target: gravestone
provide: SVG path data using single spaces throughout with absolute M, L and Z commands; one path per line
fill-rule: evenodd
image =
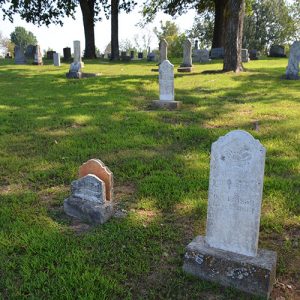
M 299 78 L 299 71 L 300 53 L 300 43 L 299 41 L 295 41 L 291 47 L 290 49 L 290 53 L 289 60 L 286 72 L 286 79 L 293 80 L 298 80 Z
M 209 55 L 209 51 L 205 49 L 197 49 L 199 50 L 194 50 L 193 53 L 193 61 L 202 63 L 206 63 L 210 61 Z
M 159 44 L 160 56 L 160 63 L 161 63 L 166 60 L 168 60 L 167 53 L 168 44 L 166 40 L 165 39 L 161 39 Z
M 34 57 L 36 50 L 36 46 L 34 45 L 28 45 L 26 48 L 25 53 L 25 57 L 28 59 L 34 59 Z
M 257 50 L 253 49 L 249 51 L 249 56 L 251 60 L 259 60 L 260 58 L 260 52 Z
M 47 59 L 52 60 L 53 60 L 53 56 L 55 52 L 56 53 L 55 51 L 51 50 L 49 51 L 47 51 L 46 54 Z
M 175 97 L 174 88 L 174 65 L 171 64 L 170 61 L 166 60 L 160 64 L 159 69 L 159 82 L 160 96 L 160 100 L 157 100 L 153 102 L 154 106 L 159 108 L 163 107 L 171 109 L 175 109 L 179 107 L 180 107 L 181 102 L 175 101 L 174 102 Z
M 134 51 L 130 51 L 130 59 L 133 60 L 135 56 L 135 52 Z
M 63 57 L 64 61 L 70 61 L 72 57 L 71 56 L 71 48 L 67 47 L 65 48 L 63 48 Z
M 18 65 L 26 64 L 26 60 L 24 52 L 24 48 L 19 46 L 15 46 L 14 50 L 15 64 L 20 64 Z
M 250 61 L 249 54 L 248 50 L 247 49 L 243 49 L 241 50 L 242 62 L 245 63 L 246 63 Z
M 35 48 L 34 59 L 33 64 L 36 65 L 43 65 L 42 55 L 41 50 L 39 45 L 36 45 Z
M 74 46 L 74 57 L 73 62 L 75 63 L 79 63 L 81 68 L 84 68 L 84 63 L 82 62 L 81 51 L 81 46 L 80 41 L 75 41 L 73 42 Z
M 199 48 L 199 41 L 197 40 L 195 40 L 195 47 L 194 45 L 195 50 L 198 50 Z
M 192 44 L 190 40 L 188 39 L 185 40 L 183 47 L 183 62 L 180 66 L 180 68 L 178 68 L 178 72 L 191 72 L 192 70 Z
M 223 59 L 224 57 L 224 48 L 212 48 L 211 51 L 211 59 Z
M 147 61 L 152 62 L 154 62 L 156 59 L 156 54 L 153 52 L 152 52 L 148 54 L 147 57 Z
M 54 66 L 60 67 L 61 66 L 60 55 L 59 53 L 55 53 L 53 56 L 53 62 Z
M 138 52 L 138 59 L 143 59 L 144 55 L 143 56 L 143 52 Z
M 212 144 L 210 171 L 206 237 L 198 236 L 188 245 L 184 260 L 183 270 L 203 279 L 219 283 L 223 285 L 233 287 L 252 294 L 268 298 L 275 280 L 277 256 L 275 252 L 262 249 L 258 249 L 259 230 L 265 161 L 265 148 L 247 132 L 236 129 Z
M 286 57 L 285 50 L 284 46 L 280 45 L 273 45 L 270 47 L 270 51 L 269 56 L 272 57 Z

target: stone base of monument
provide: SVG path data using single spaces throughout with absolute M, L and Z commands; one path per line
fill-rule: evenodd
M 71 216 L 86 222 L 94 224 L 103 224 L 107 221 L 113 216 L 114 212 L 114 208 L 112 202 L 107 201 L 105 204 L 98 203 L 90 201 L 86 201 L 79 198 L 73 197 L 71 196 L 64 201 L 64 210 L 67 215 Z
M 285 79 L 290 80 L 299 80 L 300 79 L 298 74 L 286 74 L 284 77 Z
M 194 68 L 190 67 L 180 67 L 176 70 L 179 72 L 184 73 L 188 73 L 192 72 L 192 69 Z
M 187 247 L 184 259 L 183 271 L 196 276 L 202 279 L 218 283 L 225 286 L 232 287 L 251 294 L 263 297 L 267 299 L 270 295 L 275 280 L 276 268 L 276 263 L 277 257 L 276 252 L 259 249 L 256 257 L 250 257 L 214 248 L 209 247 L 202 236 L 197 236 Z
M 178 101 L 168 101 L 160 100 L 156 100 L 152 102 L 152 106 L 155 108 L 159 108 L 174 109 L 179 109 L 181 106 L 182 102 Z
M 82 72 L 73 72 L 69 71 L 71 72 L 66 73 L 66 77 L 69 79 L 81 79 L 82 77 Z

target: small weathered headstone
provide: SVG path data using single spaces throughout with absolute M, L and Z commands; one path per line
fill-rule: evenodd
M 28 59 L 34 59 L 34 57 L 36 50 L 36 46 L 34 45 L 28 45 L 26 48 L 25 53 L 25 57 Z
M 242 62 L 245 63 L 249 62 L 250 60 L 248 49 L 242 49 L 241 54 L 242 58 Z
M 210 54 L 211 59 L 223 59 L 224 57 L 224 48 L 212 48 L 211 51 L 211 56 Z
M 295 41 L 291 47 L 290 49 L 290 53 L 288 65 L 286 71 L 286 79 L 293 80 L 298 80 L 299 78 L 299 73 L 300 53 L 300 43 L 299 41 Z
M 206 63 L 210 61 L 209 55 L 209 51 L 205 49 L 200 49 L 196 50 L 196 48 L 193 52 L 193 59 L 195 62 Z
M 178 72 L 191 72 L 192 70 L 192 44 L 190 40 L 188 39 L 185 40 L 183 47 L 183 62 L 180 66 L 180 68 L 178 68 Z
M 56 53 L 55 51 L 51 50 L 50 50 L 46 52 L 46 55 L 47 59 L 52 60 L 53 60 L 53 56 L 55 52 Z
M 67 47 L 65 48 L 63 48 L 63 57 L 64 61 L 68 61 L 71 60 L 72 56 L 71 58 L 71 48 Z
M 167 57 L 168 51 L 167 53 L 168 44 L 166 40 L 165 39 L 161 39 L 159 44 L 160 56 L 160 63 L 161 63 L 166 60 L 168 60 L 168 55 Z
M 171 109 L 175 109 L 179 107 L 181 103 L 182 102 L 174 101 L 175 97 L 174 88 L 174 65 L 171 64 L 170 61 L 166 60 L 160 64 L 159 69 L 159 82 L 160 96 L 160 100 L 159 100 L 154 101 L 154 106 L 157 107 L 165 107 Z
M 23 65 L 21 64 L 26 64 L 26 60 L 24 52 L 24 48 L 19 46 L 15 46 L 14 50 L 15 64 L 18 64 Z
M 106 188 L 106 199 L 110 202 L 113 198 L 113 175 L 111 171 L 105 165 L 101 160 L 97 159 L 92 159 L 81 165 L 79 169 L 79 176 L 80 178 L 85 176 L 89 174 L 92 174 L 96 176 L 102 180 L 105 184 Z
M 212 145 L 211 157 L 206 237 L 198 236 L 187 246 L 187 251 L 185 255 L 183 269 L 187 272 L 203 279 L 219 283 L 226 286 L 230 286 L 252 294 L 269 298 L 275 278 L 277 256 L 275 252 L 258 248 L 259 229 L 262 197 L 265 160 L 266 149 L 246 131 L 236 130 L 221 138 Z
M 105 183 L 95 175 L 90 174 L 77 180 L 72 182 L 71 187 L 71 196 L 64 201 L 64 210 L 67 215 L 74 217 L 87 222 L 97 224 L 101 224 L 105 223 L 108 219 L 112 217 L 114 211 L 112 201 L 106 201 L 105 194 Z
M 53 56 L 53 62 L 54 66 L 60 67 L 61 66 L 60 55 L 59 53 L 55 53 Z
M 34 59 L 33 64 L 36 65 L 43 65 L 42 55 L 41 50 L 39 45 L 36 45 L 35 48 Z
M 143 56 L 143 52 L 138 52 L 138 59 L 143 59 L 144 55 Z
M 272 57 L 286 57 L 285 50 L 284 46 L 280 45 L 272 45 L 270 48 L 269 56 Z
M 249 56 L 251 60 L 259 60 L 260 58 L 260 52 L 257 50 L 253 49 L 249 51 Z
M 70 66 L 69 72 L 65 74 L 68 79 L 78 79 L 82 78 L 82 71 L 81 66 L 82 66 L 80 62 L 73 62 Z
M 154 52 L 150 52 L 147 56 L 147 61 L 152 62 L 154 62 L 156 59 L 156 54 Z

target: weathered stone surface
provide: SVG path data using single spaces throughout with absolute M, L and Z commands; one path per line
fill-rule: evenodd
M 97 159 L 91 159 L 80 166 L 79 171 L 79 177 L 81 178 L 88 175 L 88 174 L 92 174 L 96 176 L 100 179 L 105 183 L 106 195 L 106 200 L 108 201 L 112 201 L 113 199 L 113 173 L 105 165 L 101 160 Z
M 113 214 L 113 206 L 112 202 L 108 202 L 104 199 L 106 198 L 105 191 L 105 183 L 100 179 L 96 176 L 91 174 L 72 182 L 71 187 L 71 196 L 64 201 L 64 207 L 65 213 L 73 217 L 81 219 L 83 221 L 102 224 L 108 220 Z
M 43 63 L 41 50 L 39 45 L 36 45 L 35 47 L 34 60 L 33 64 L 38 65 L 42 65 Z
M 212 48 L 211 51 L 211 59 L 223 59 L 224 57 L 224 48 Z
M 229 132 L 226 136 L 220 138 L 212 146 L 210 172 L 208 212 L 206 236 L 207 243 L 212 247 L 236 253 L 254 257 L 257 253 L 260 219 L 263 184 L 266 149 L 248 133 L 240 130 Z
M 60 55 L 59 53 L 55 53 L 53 56 L 53 62 L 54 66 L 60 67 L 61 66 Z
M 249 257 L 213 248 L 206 243 L 204 237 L 198 236 L 188 245 L 184 260 L 183 270 L 188 273 L 196 276 L 202 279 L 211 281 L 222 284 L 222 285 L 236 288 L 242 291 L 266 298 L 268 298 L 270 294 L 275 281 L 276 267 L 276 261 L 277 257 L 276 252 L 264 250 L 259 250 L 256 257 Z
M 167 41 L 165 39 L 161 39 L 159 46 L 160 54 L 160 63 L 161 63 L 168 59 L 168 54 L 167 56 L 168 52 L 167 51 L 168 45 Z
M 78 79 L 82 78 L 82 74 L 81 70 L 82 64 L 79 62 L 74 62 L 70 65 L 70 69 L 69 71 L 66 75 L 68 79 Z
M 190 40 L 188 39 L 185 40 L 183 47 L 183 62 L 180 67 L 187 67 L 191 68 L 192 66 L 192 44 Z
M 242 49 L 241 54 L 242 58 L 242 62 L 245 63 L 249 62 L 250 60 L 248 49 Z
M 53 60 L 53 56 L 55 52 L 56 53 L 55 51 L 51 50 L 49 51 L 47 51 L 46 55 L 47 59 L 52 60 Z
M 19 65 L 26 64 L 26 60 L 23 47 L 15 46 L 14 51 L 15 60 L 15 64 L 21 64 Z
M 280 45 L 273 45 L 270 47 L 270 51 L 269 56 L 272 57 L 286 57 L 285 50 L 284 46 Z
M 84 63 L 82 62 L 81 53 L 81 46 L 80 41 L 75 41 L 73 42 L 74 46 L 74 58 L 73 62 L 76 64 L 80 63 L 80 68 L 84 68 Z
M 209 51 L 205 49 L 195 49 L 193 53 L 193 59 L 194 61 L 202 63 L 206 63 L 210 61 L 209 55 Z
M 175 96 L 174 89 L 174 65 L 171 64 L 170 61 L 166 60 L 160 64 L 159 69 L 159 76 L 160 96 L 160 100 L 165 101 L 174 101 Z
M 290 49 L 290 53 L 289 60 L 286 72 L 286 78 L 290 80 L 298 80 L 299 78 L 299 71 L 300 53 L 300 43 L 299 41 L 295 41 L 291 47 Z
M 153 108 L 162 108 L 171 110 L 175 109 L 179 109 L 180 108 L 182 103 L 179 101 L 168 101 L 156 100 L 154 101 L 153 102 Z

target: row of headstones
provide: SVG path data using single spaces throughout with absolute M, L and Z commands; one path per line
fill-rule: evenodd
M 277 256 L 275 252 L 258 248 L 264 173 L 266 151 L 259 141 L 254 139 L 249 133 L 236 129 L 212 144 L 211 154 L 206 236 L 198 236 L 187 246 L 183 268 L 185 272 L 195 275 L 203 279 L 234 287 L 243 291 L 268 298 L 275 280 Z M 114 215 L 113 188 L 113 173 L 99 160 L 93 159 L 83 164 L 79 170 L 79 179 L 71 183 L 71 196 L 64 201 L 64 211 L 70 216 L 96 224 L 103 224 Z

